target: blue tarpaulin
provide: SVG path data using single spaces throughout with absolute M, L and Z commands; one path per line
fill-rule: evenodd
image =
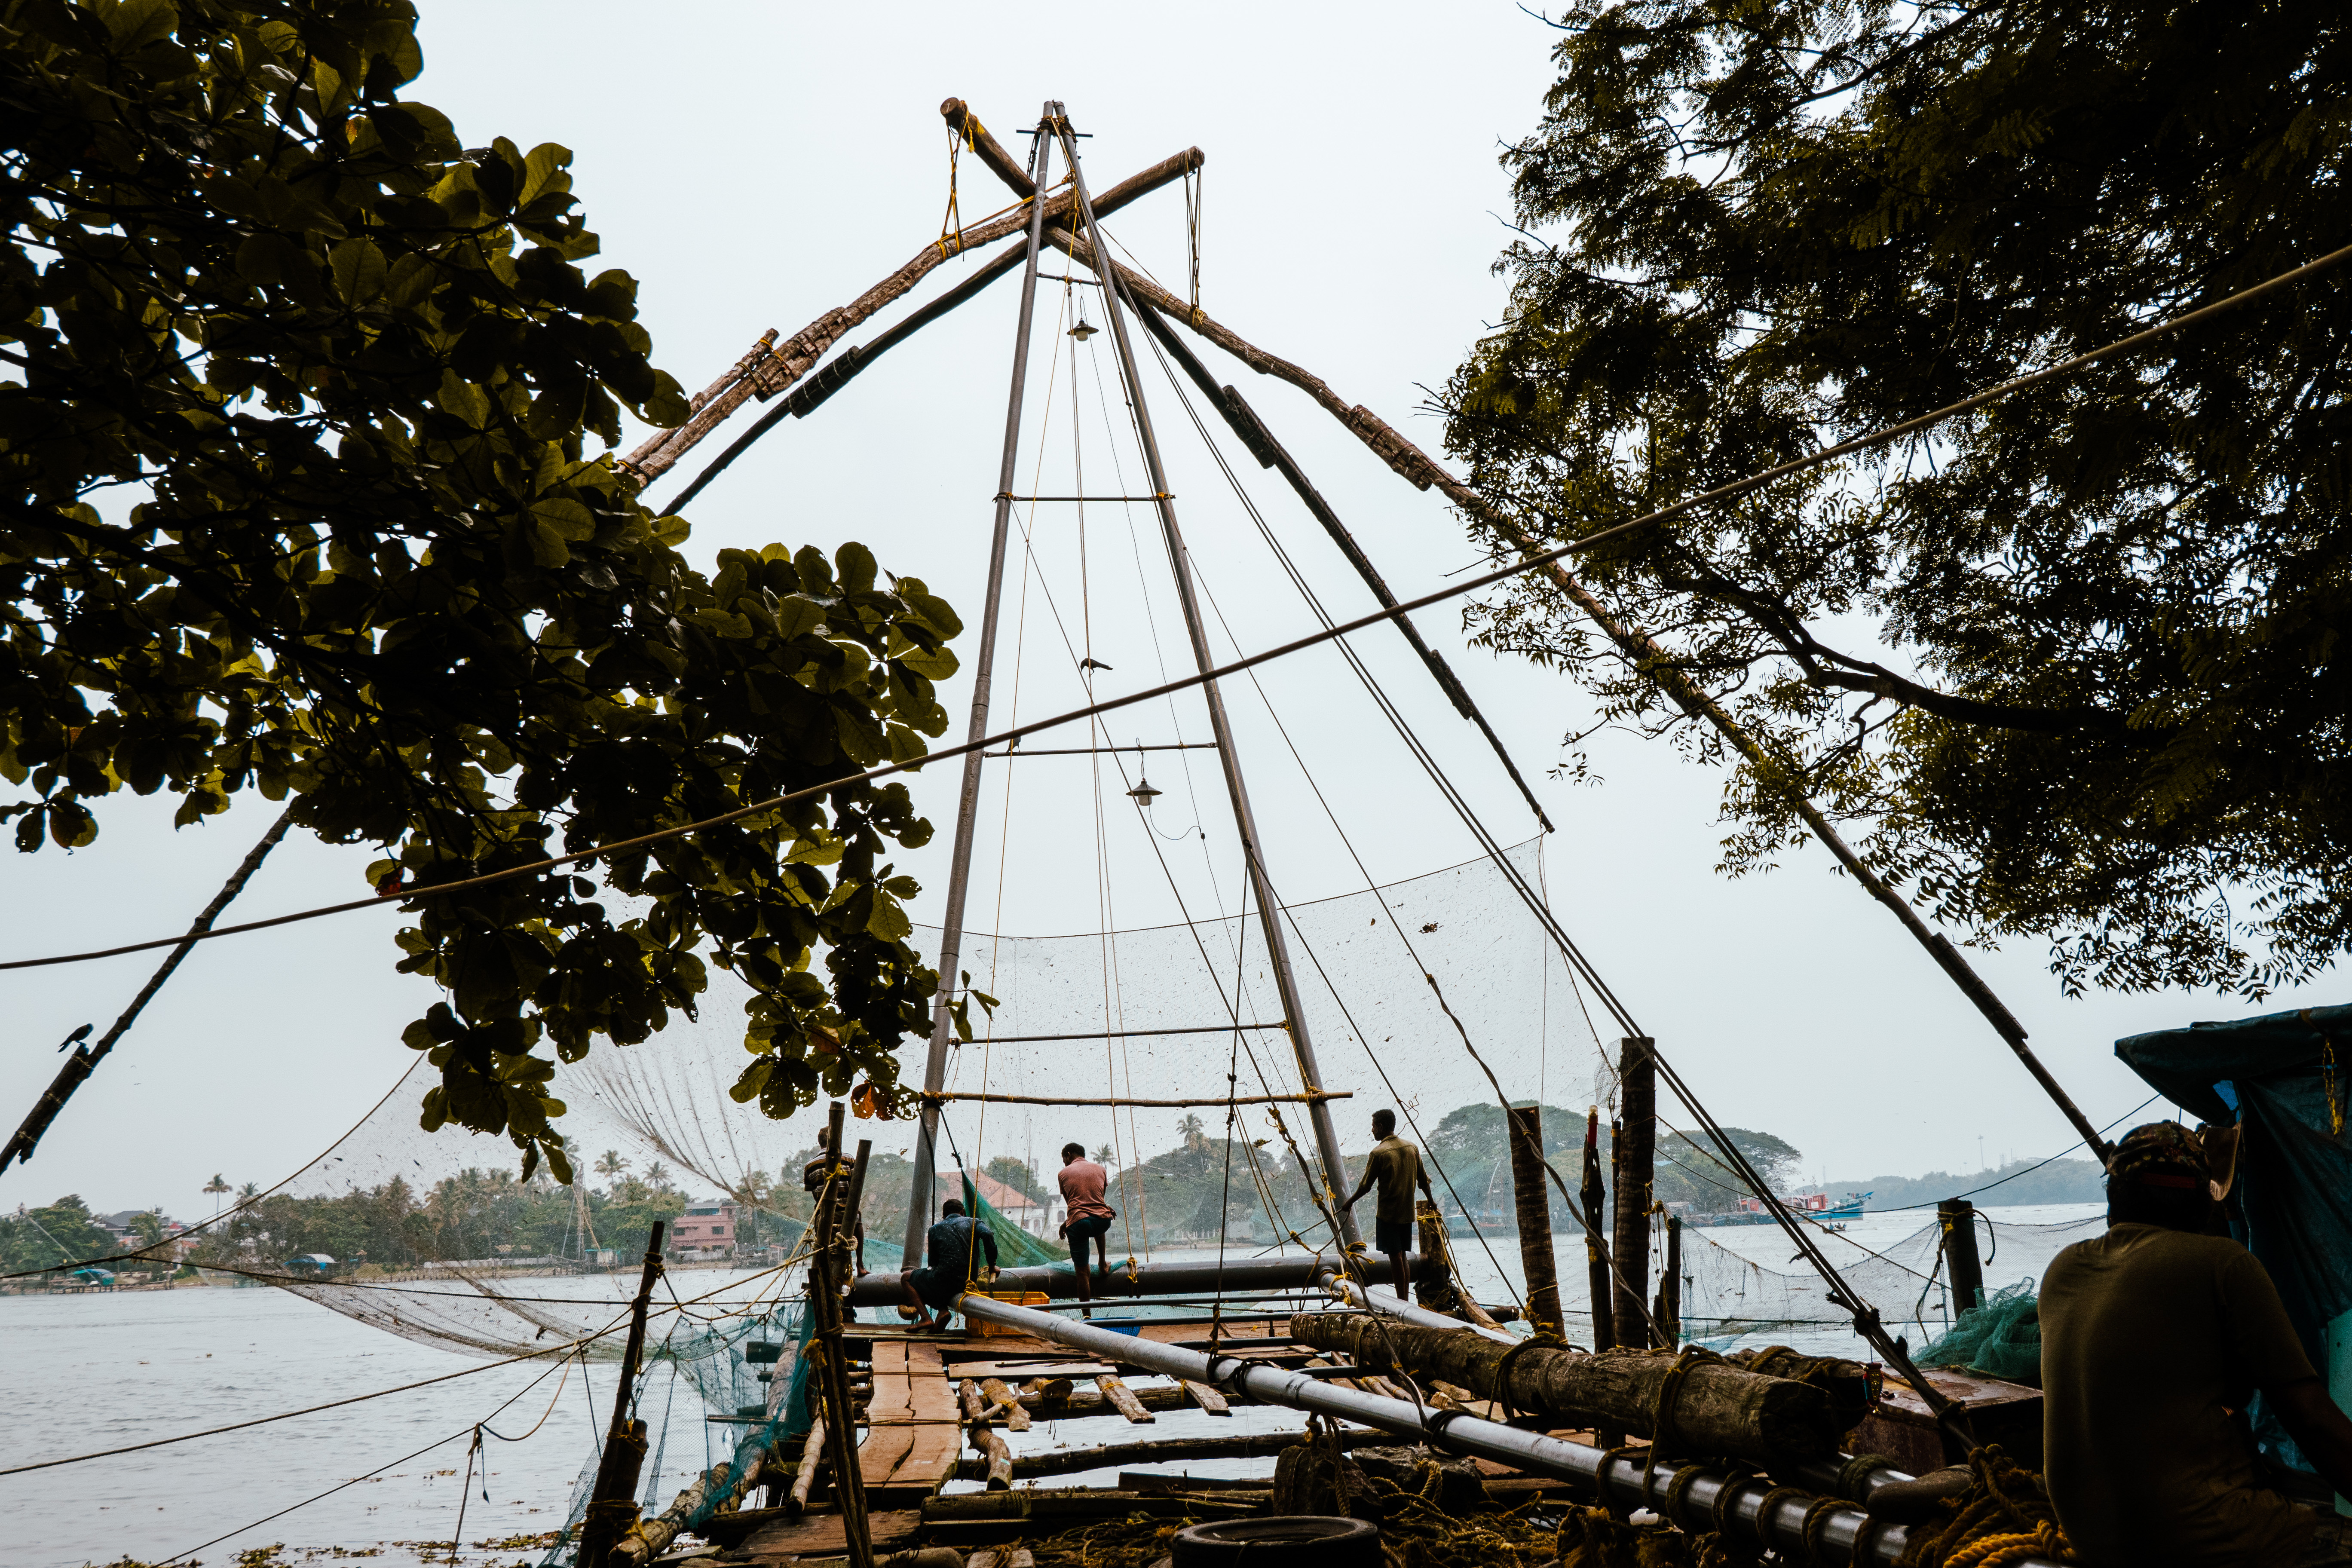
M 2231 1226 L 2267 1269 L 2315 1368 L 2327 1366 L 2326 1325 L 2352 1309 L 2352 1142 L 2346 1127 L 2352 1119 L 2352 1005 L 2307 1009 L 2230 1023 L 2200 1024 L 2127 1037 L 2116 1043 L 2116 1055 L 2158 1091 L 2200 1121 L 2242 1126 L 2235 1190 L 2241 1201 Z M 2256 1436 L 2290 1463 L 2311 1468 L 2257 1409 Z

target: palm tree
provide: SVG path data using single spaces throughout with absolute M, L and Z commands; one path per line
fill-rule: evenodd
M 627 1171 L 632 1163 L 616 1150 L 607 1150 L 599 1158 L 593 1168 L 598 1174 L 616 1179 Z
M 646 1171 L 645 1181 L 656 1193 L 668 1190 L 670 1173 L 667 1164 L 657 1161 Z
M 1205 1142 L 1205 1124 L 1198 1113 L 1188 1113 L 1179 1120 L 1178 1131 L 1186 1147 L 1197 1149 Z
M 220 1211 L 220 1196 L 233 1191 L 230 1184 L 226 1183 L 222 1174 L 216 1173 L 201 1191 L 215 1196 L 215 1219 L 217 1220 Z
M 1096 1163 L 1108 1165 L 1114 1160 L 1115 1151 L 1112 1145 L 1107 1143 L 1096 1149 L 1093 1158 Z

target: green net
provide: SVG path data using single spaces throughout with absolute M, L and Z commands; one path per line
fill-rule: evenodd
M 2031 1282 L 2022 1281 L 1990 1293 L 1981 1306 L 1962 1311 L 1951 1330 L 1927 1346 L 1915 1359 L 1922 1366 L 1964 1369 L 2006 1381 L 2040 1385 L 2042 1344 L 2035 1289 Z

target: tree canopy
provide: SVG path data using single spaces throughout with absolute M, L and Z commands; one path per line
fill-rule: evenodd
M 688 523 L 644 506 L 612 454 L 625 413 L 660 426 L 686 416 L 678 386 L 653 365 L 630 275 L 583 267 L 597 254 L 560 145 L 464 144 L 446 115 L 399 95 L 423 64 L 405 0 L 11 0 L 0 8 L 0 769 L 19 849 L 89 843 L 115 791 L 176 796 L 184 827 L 255 790 L 326 841 L 383 846 L 370 879 L 396 894 L 703 818 L 922 751 L 947 722 L 932 684 L 952 673 L 957 616 L 917 578 L 889 576 L 863 545 L 721 551 L 708 574 L 681 554 Z M 888 859 L 930 836 L 902 785 L 862 786 L 596 863 L 598 876 L 541 875 L 408 905 L 399 967 L 437 981 L 446 996 L 404 1033 L 442 1071 L 424 1119 L 505 1135 L 567 1176 L 549 1058 L 645 1041 L 706 988 L 705 952 L 751 986 L 740 1097 L 782 1116 L 818 1093 L 893 1079 L 892 1045 L 922 1026 L 937 979 L 906 942 L 911 882 Z
M 1760 868 L 1798 837 L 1792 786 L 1857 826 L 1874 868 L 1914 888 L 1938 917 L 1987 933 L 2042 936 L 2066 986 L 2221 985 L 2252 994 L 2313 974 L 2352 942 L 2352 797 L 2336 784 L 2347 758 L 2347 685 L 2338 647 L 2352 605 L 2347 521 L 2352 278 L 2339 269 L 1944 426 L 1935 436 L 1851 458 L 1601 549 L 1579 573 L 1768 744 L 1727 788 L 1727 869 Z M 2351 243 L 2352 20 L 2317 3 L 2063 5 L 2049 0 L 1733 7 L 1691 0 L 1579 0 L 1559 17 L 1558 74 L 1536 132 L 1506 151 L 1523 237 L 1503 254 L 1511 307 L 1447 385 L 1448 443 L 1527 535 L 1561 542 L 1947 403 L 2233 293 Z M 1532 576 L 1482 613 L 1491 643 L 1579 672 L 1603 698 L 1604 722 L 1683 732 L 1695 750 L 1722 755 Z

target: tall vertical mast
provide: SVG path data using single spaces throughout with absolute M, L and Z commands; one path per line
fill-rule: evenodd
M 1108 320 L 1133 412 L 1197 668 L 1204 672 L 1215 667 L 1198 606 L 1188 552 L 1182 539 L 1127 328 L 1119 282 L 1094 215 L 1069 126 L 1054 105 L 1072 183 L 1076 213 L 1082 217 L 1101 282 Z M 1322 1083 L 1288 952 L 1278 906 L 1263 863 L 1262 848 L 1219 685 L 1212 680 L 1202 688 L 1243 847 L 1248 876 L 1303 1087 L 1311 1095 L 1319 1095 Z M 1333 1214 L 1343 1245 L 1355 1246 L 1358 1238 L 1351 1214 L 1338 1202 L 1346 1186 L 1346 1171 L 1328 1102 L 1317 1097 L 1308 1108 L 1324 1174 L 1325 1204 Z M 1034 270 L 1034 238 L 1030 267 Z
M 1059 102 L 1045 103 L 1034 135 L 1029 174 L 1034 189 L 1015 341 L 987 583 L 976 663 L 968 740 L 975 744 L 987 735 L 994 658 L 1006 558 L 1044 217 L 1045 174 L 1052 124 L 1062 114 Z M 924 1092 L 936 1096 L 943 1088 L 953 1026 L 949 1006 L 957 988 L 983 759 L 977 748 L 965 753 L 939 960 L 939 991 L 925 1069 Z M 940 1101 L 926 1098 L 921 1107 L 904 1247 L 904 1265 L 910 1269 L 921 1264 L 932 1205 Z

